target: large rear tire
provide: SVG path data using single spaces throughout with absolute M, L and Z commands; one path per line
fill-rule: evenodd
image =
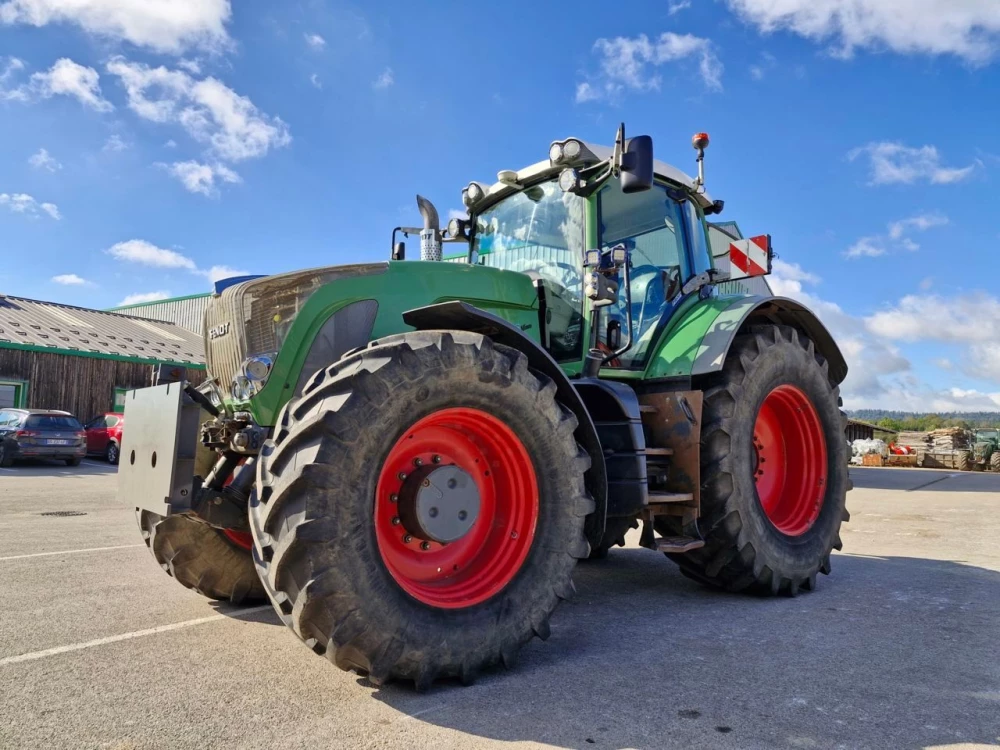
M 989 465 L 991 470 L 996 472 L 1000 472 L 1000 449 L 996 449 L 991 455 Z
M 970 451 L 965 450 L 961 450 L 956 453 L 955 466 L 960 471 L 971 471 L 973 467 L 973 462 Z
M 146 544 L 162 568 L 184 586 L 212 599 L 247 605 L 266 601 L 266 595 L 253 563 L 251 552 L 252 541 L 248 534 L 217 529 L 184 516 L 164 516 L 137 509 L 136 516 Z
M 707 544 L 701 549 L 673 557 L 686 575 L 701 582 L 732 591 L 746 591 L 763 594 L 791 593 L 814 588 L 817 573 L 830 573 L 830 550 L 841 549 L 840 525 L 850 517 L 845 508 L 846 494 L 850 486 L 844 436 L 845 418 L 839 408 L 839 390 L 829 381 L 827 364 L 808 338 L 788 326 L 759 326 L 735 339 L 722 370 L 705 392 L 702 437 L 701 516 L 697 524 Z
M 270 598 L 283 621 L 312 649 L 342 669 L 359 671 L 377 685 L 394 678 L 413 680 L 421 690 L 441 676 L 470 682 L 480 670 L 501 662 L 511 667 L 521 646 L 534 636 L 549 637 L 549 618 L 559 601 L 571 595 L 574 564 L 590 552 L 584 533 L 584 518 L 596 508 L 583 483 L 591 459 L 575 440 L 576 417 L 556 401 L 554 382 L 529 370 L 524 354 L 475 333 L 426 331 L 385 338 L 317 373 L 300 399 L 287 404 L 273 439 L 265 444 L 259 464 L 259 495 L 251 498 L 254 557 Z M 474 523 L 451 542 L 423 540 L 413 526 L 412 494 L 432 485 L 431 470 L 461 471 L 478 488 Z

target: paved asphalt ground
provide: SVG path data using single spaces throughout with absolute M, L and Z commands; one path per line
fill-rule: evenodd
M 266 607 L 241 613 L 186 591 L 160 570 L 140 541 L 131 510 L 118 504 L 111 468 L 89 461 L 76 470 L 51 464 L 0 469 L 0 748 L 343 748 L 551 746 L 570 748 L 963 748 L 1000 746 L 1000 476 L 915 470 L 855 469 L 843 550 L 816 591 L 793 598 L 763 599 L 710 592 L 684 579 L 666 558 L 638 548 L 615 549 L 605 562 L 580 565 L 577 578 L 578 597 L 555 615 L 550 641 L 529 644 L 516 671 L 489 674 L 469 689 L 447 683 L 421 695 L 402 685 L 377 690 L 355 675 L 338 671 L 300 644 Z M 49 516 L 52 511 L 75 511 L 86 515 Z

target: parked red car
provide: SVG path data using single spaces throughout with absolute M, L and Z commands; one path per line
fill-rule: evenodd
M 117 464 L 119 459 L 124 419 L 124 415 L 120 413 L 107 413 L 94 418 L 84 426 L 86 432 L 87 454 L 92 455 L 103 456 L 110 464 Z

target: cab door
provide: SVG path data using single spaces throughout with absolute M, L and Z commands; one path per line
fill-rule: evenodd
M 681 204 L 665 186 L 655 185 L 648 191 L 624 195 L 618 181 L 610 181 L 598 192 L 598 243 L 604 250 L 623 243 L 630 251 L 631 262 L 630 275 L 632 346 L 618 358 L 609 362 L 609 366 L 630 369 L 643 367 L 660 326 L 679 301 L 683 284 L 691 275 L 691 265 L 687 242 L 686 218 Z M 604 308 L 608 311 L 600 317 L 599 341 L 608 346 L 608 331 L 618 325 L 622 344 L 628 339 L 628 313 L 625 289 L 619 289 L 618 304 Z M 619 283 L 624 283 L 624 275 L 619 273 Z

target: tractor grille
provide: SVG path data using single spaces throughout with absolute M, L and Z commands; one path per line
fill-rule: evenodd
M 208 372 L 226 391 L 247 356 L 279 351 L 283 342 L 298 313 L 313 293 L 326 284 L 345 277 L 373 275 L 386 272 L 388 263 L 373 263 L 312 269 L 247 281 L 225 289 L 220 296 L 214 298 L 206 310 L 205 321 L 205 342 Z

